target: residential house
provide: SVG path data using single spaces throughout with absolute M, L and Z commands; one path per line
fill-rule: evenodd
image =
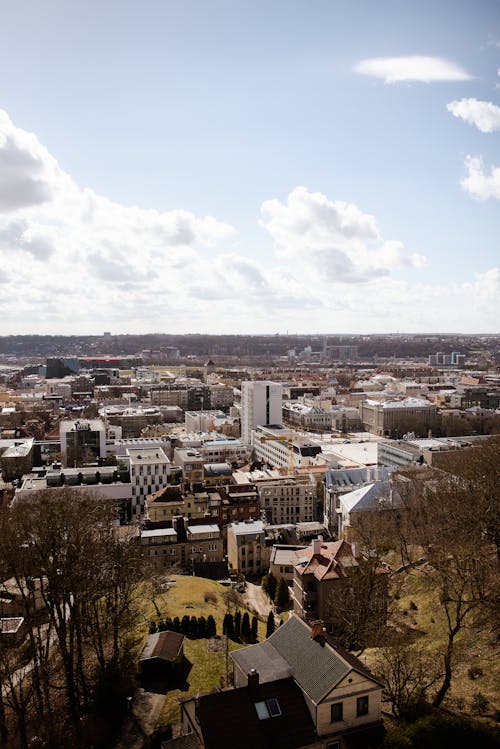
M 342 630 L 344 625 L 343 619 L 344 613 L 341 606 L 336 605 L 336 600 L 343 601 L 347 593 L 353 592 L 354 598 L 357 590 L 365 606 L 363 610 L 369 618 L 374 630 L 385 624 L 387 612 L 387 570 L 383 568 L 372 568 L 362 556 L 357 556 L 352 546 L 344 540 L 324 543 L 321 537 L 312 541 L 311 546 L 304 550 L 302 557 L 294 569 L 293 590 L 294 612 L 301 618 L 307 621 L 322 620 L 330 632 Z M 370 575 L 375 574 L 375 581 Z
M 297 616 L 293 615 L 264 642 L 232 652 L 234 680 L 235 687 L 242 688 L 247 682 L 249 673 L 253 668 L 258 673 L 262 685 L 292 678 L 301 691 L 313 722 L 319 746 L 325 749 L 340 749 L 347 746 L 373 747 L 380 743 L 384 731 L 381 715 L 381 702 L 383 686 L 363 664 L 360 660 L 340 647 L 324 630 L 322 623 L 316 623 L 311 627 Z

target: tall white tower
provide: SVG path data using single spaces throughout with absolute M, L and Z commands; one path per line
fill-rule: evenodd
M 282 384 L 268 381 L 242 381 L 241 386 L 241 437 L 245 443 L 250 444 L 252 430 L 259 425 L 263 426 L 276 425 L 282 426 Z

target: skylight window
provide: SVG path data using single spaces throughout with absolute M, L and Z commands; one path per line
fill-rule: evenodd
M 272 697 L 266 700 L 255 703 L 255 707 L 259 720 L 264 720 L 269 718 L 278 717 L 282 715 L 282 711 L 277 698 Z

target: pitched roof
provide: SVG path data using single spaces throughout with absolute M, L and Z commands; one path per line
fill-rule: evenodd
M 256 693 L 248 687 L 238 688 L 211 694 L 200 697 L 198 705 L 198 717 L 203 736 L 205 749 L 220 749 L 224 747 L 237 747 L 241 749 L 296 749 L 310 745 L 317 740 L 313 722 L 302 693 L 292 679 L 288 678 L 259 684 Z M 260 720 L 255 704 L 272 698 L 276 699 L 281 714 Z
M 311 628 L 297 616 L 293 615 L 263 643 L 251 646 L 232 652 L 231 656 L 240 668 L 246 672 L 253 668 L 258 669 L 261 681 L 277 678 L 288 671 L 303 691 L 317 704 L 340 681 L 353 669 L 376 683 L 379 683 L 366 667 L 353 655 L 344 650 L 328 634 L 319 640 L 311 640 Z
M 350 544 L 343 540 L 334 542 L 322 543 L 317 553 L 315 554 L 312 546 L 305 549 L 301 555 L 302 558 L 296 566 L 297 570 L 300 574 L 313 574 L 318 580 L 331 579 L 335 579 L 347 576 L 344 567 L 348 567 L 359 566 L 355 558 Z
M 149 635 L 145 646 L 140 657 L 141 662 L 155 658 L 158 658 L 167 661 L 173 661 L 179 655 L 185 638 L 182 634 L 166 630 Z

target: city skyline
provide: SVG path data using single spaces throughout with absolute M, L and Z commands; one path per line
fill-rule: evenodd
M 0 59 L 5 75 L 0 102 L 0 334 L 96 334 L 106 329 L 118 333 L 324 333 L 497 333 L 500 317 L 500 148 L 500 14 L 495 1 L 426 3 L 403 8 L 396 2 L 313 3 L 165 2 L 52 3 L 45 8 L 27 0 L 6 9 L 0 35 Z

